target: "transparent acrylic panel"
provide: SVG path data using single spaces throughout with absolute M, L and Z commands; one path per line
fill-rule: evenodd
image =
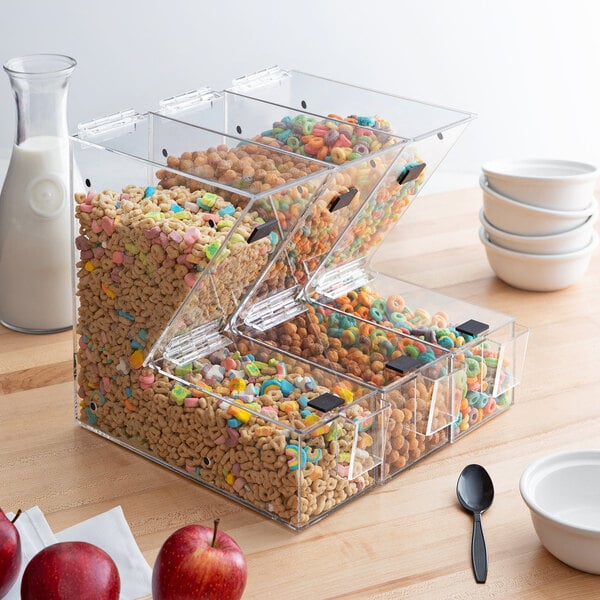
M 313 212 L 296 232 L 288 251 L 296 282 L 303 286 L 327 256 L 326 263 L 321 266 L 320 272 L 365 256 L 372 255 L 432 174 L 466 127 L 472 115 L 440 108 L 303 74 L 278 71 L 279 79 L 273 80 L 271 71 L 264 86 L 260 76 L 249 85 L 234 86 L 235 93 L 225 93 L 226 104 L 233 114 L 237 131 L 255 128 L 254 122 L 273 116 L 272 108 L 293 92 L 288 87 L 297 75 L 302 82 L 311 81 L 316 90 L 323 81 L 328 94 L 319 106 L 341 97 L 355 99 L 354 111 L 331 114 L 331 107 L 318 113 L 304 111 L 307 102 L 297 100 L 277 109 L 288 111 L 254 140 L 276 145 L 287 150 L 309 153 L 317 158 L 337 164 L 339 173 L 344 164 L 343 150 L 355 163 L 355 170 L 345 172 L 352 177 L 347 184 L 349 191 L 339 194 L 342 198 L 358 189 L 360 201 L 353 211 L 334 217 L 319 202 L 313 205 Z M 424 129 L 409 142 L 395 123 L 405 124 L 405 109 L 412 114 L 418 112 Z M 376 150 L 380 144 L 400 151 L 394 156 L 388 152 L 383 161 Z M 348 147 L 336 147 L 340 139 L 348 140 Z M 380 108 L 387 107 L 391 117 Z M 421 105 L 420 113 L 413 105 Z M 324 195 L 322 202 L 330 199 Z
M 326 276 L 315 280 L 316 286 L 310 300 L 330 310 L 336 310 L 370 321 L 373 325 L 418 338 L 444 349 L 452 351 L 466 345 L 473 345 L 486 338 L 490 333 L 511 325 L 515 320 L 511 316 L 427 289 L 388 275 L 371 270 L 364 259 L 351 263 L 352 268 L 347 275 L 341 269 L 329 271 Z M 469 321 L 477 322 L 475 330 L 469 329 Z M 356 282 L 362 284 L 355 287 Z
M 460 406 L 453 429 L 453 439 L 457 439 L 462 435 L 472 430 L 509 407 L 513 403 L 514 397 L 513 391 L 521 380 L 528 338 L 528 329 L 515 323 L 511 324 L 490 333 L 485 340 L 465 349 L 463 353 L 457 355 L 457 362 L 464 364 L 464 371 L 457 381 L 457 388 L 460 392 Z
M 360 259 L 372 260 L 382 243 L 420 192 L 462 132 L 464 128 L 456 128 L 405 146 L 401 154 L 382 178 L 372 193 L 355 216 L 350 224 L 332 246 L 331 251 L 322 262 L 317 272 L 313 273 L 309 284 L 309 288 L 318 284 L 319 279 L 340 265 L 349 265 Z
M 330 451 L 337 451 L 337 463 L 336 468 L 339 475 L 348 477 L 348 481 L 355 481 L 364 476 L 374 468 L 382 466 L 385 444 L 385 434 L 390 411 L 389 404 L 374 396 L 348 407 L 342 417 L 332 423 L 326 435 L 330 442 Z M 345 430 L 353 431 L 351 444 L 349 446 L 343 436 Z

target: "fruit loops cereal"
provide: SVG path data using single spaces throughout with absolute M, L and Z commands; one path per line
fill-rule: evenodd
M 347 315 L 355 315 L 379 325 L 419 339 L 455 353 L 457 362 L 464 363 L 464 369 L 456 375 L 455 382 L 461 397 L 456 399 L 455 412 L 458 416 L 454 424 L 455 434 L 463 432 L 510 404 L 510 393 L 502 393 L 492 398 L 491 394 L 497 377 L 501 386 L 506 375 L 502 367 L 509 368 L 507 363 L 502 364 L 498 373 L 499 357 L 499 347 L 490 341 L 472 346 L 473 336 L 459 332 L 451 322 L 448 313 L 441 311 L 431 314 L 423 308 L 412 309 L 407 306 L 403 296 L 396 294 L 385 298 L 378 295 L 371 289 L 363 287 L 335 300 L 333 306 Z M 418 357 L 418 350 L 408 347 L 404 350 L 409 356 Z M 330 325 L 332 320 L 338 316 L 333 312 L 325 322 Z M 332 333 L 331 326 L 326 331 Z
M 406 184 L 399 183 L 398 177 L 402 169 L 422 162 L 416 155 L 398 160 L 397 138 L 392 135 L 389 123 L 380 117 L 350 116 L 345 119 L 332 113 L 327 120 L 306 115 L 286 116 L 274 123 L 272 128 L 255 137 L 255 141 L 338 165 L 335 177 L 336 197 L 346 194 L 354 194 L 349 204 L 337 212 L 332 211 L 331 197 L 324 197 L 315 204 L 303 227 L 294 234 L 289 255 L 293 264 L 295 280 L 302 285 L 318 265 L 360 208 L 360 218 L 353 225 L 349 238 L 348 247 L 344 249 L 344 260 L 358 254 L 363 255 L 380 243 L 387 232 L 398 220 L 420 188 L 426 175 L 422 171 L 418 178 Z M 374 190 L 394 162 L 394 175 L 386 175 L 382 185 Z M 414 153 L 406 148 L 402 151 L 407 156 Z

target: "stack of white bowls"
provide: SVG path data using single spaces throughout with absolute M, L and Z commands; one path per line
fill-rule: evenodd
M 587 270 L 592 254 L 598 243 L 598 234 L 594 228 L 598 213 L 598 204 L 593 194 L 598 173 L 596 167 L 584 163 L 560 160 L 521 160 L 511 159 L 492 161 L 484 164 L 480 183 L 483 193 L 483 208 L 480 213 L 481 228 L 479 234 L 491 267 L 499 278 L 517 288 L 534 291 L 551 291 L 568 287 L 580 279 Z

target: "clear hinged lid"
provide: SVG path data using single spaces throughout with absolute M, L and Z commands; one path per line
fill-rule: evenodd
M 314 114 L 327 116 L 334 112 L 339 115 L 380 115 L 389 122 L 393 133 L 408 140 L 415 140 L 432 136 L 457 126 L 466 124 L 474 117 L 472 113 L 448 108 L 321 77 L 295 70 L 289 70 L 274 66 L 263 70 L 234 79 L 228 90 L 235 93 L 271 102 L 298 110 L 309 111 Z
M 182 365 L 229 342 L 224 332 L 229 317 L 279 252 L 281 246 L 298 219 L 323 190 L 330 171 L 328 166 L 303 157 L 151 113 L 143 115 L 128 111 L 81 125 L 73 140 L 77 163 L 86 187 L 79 190 L 75 184 L 76 202 L 79 295 L 94 296 L 94 302 L 114 304 L 114 328 L 141 328 L 135 360 L 148 364 L 160 356 Z M 80 326 L 93 329 L 93 322 Z M 281 265 L 274 273 L 287 271 Z M 272 278 L 275 289 L 280 284 Z M 151 329 L 145 323 L 153 320 Z

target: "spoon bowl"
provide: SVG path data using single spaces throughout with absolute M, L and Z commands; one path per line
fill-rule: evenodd
M 464 468 L 459 478 L 457 485 L 457 497 L 462 507 L 469 512 L 477 512 L 482 513 L 490 507 L 493 501 L 494 495 L 494 489 L 492 480 L 488 473 L 481 465 L 475 464 L 471 464 Z
M 491 506 L 494 496 L 494 489 L 492 480 L 485 468 L 477 464 L 470 464 L 465 467 L 459 477 L 457 484 L 457 496 L 462 508 L 473 514 L 473 527 L 471 553 L 472 563 L 475 578 L 478 583 L 485 583 L 487 576 L 487 551 L 481 523 L 481 514 Z

